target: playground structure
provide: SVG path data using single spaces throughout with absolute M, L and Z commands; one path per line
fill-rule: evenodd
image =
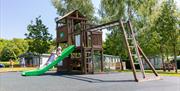
M 53 61 L 45 66 L 41 68 L 35 69 L 36 70 L 25 71 L 20 74 L 23 76 L 36 76 L 41 75 L 48 71 L 49 69 L 53 68 L 53 66 L 57 64 L 63 60 L 63 59 L 69 55 L 74 51 L 75 47 L 76 46 L 72 45 L 70 46 L 63 50 L 63 51 L 61 55 L 62 56 L 57 57 L 56 60 Z
M 69 45 L 75 45 L 76 47 L 72 54 L 67 58 L 66 57 L 63 61 L 63 65 L 66 64 L 66 67 L 58 67 L 58 70 L 66 70 L 71 71 L 75 69 L 80 71 L 83 74 L 93 74 L 94 72 L 94 66 L 93 57 L 94 53 L 99 53 L 100 57 L 101 56 L 100 60 L 101 66 L 101 71 L 103 71 L 103 61 L 102 53 L 103 55 L 102 40 L 102 29 L 105 29 L 110 27 L 119 26 L 119 30 L 123 33 L 124 37 L 125 44 L 127 49 L 133 74 L 135 82 L 136 81 L 142 81 L 147 80 L 144 69 L 142 61 L 142 57 L 144 60 L 149 66 L 153 72 L 155 76 L 153 79 L 147 79 L 149 80 L 160 79 L 155 69 L 145 55 L 141 48 L 138 44 L 135 38 L 135 34 L 134 32 L 130 21 L 124 22 L 126 21 L 118 20 L 106 23 L 101 25 L 97 25 L 95 26 L 91 24 L 88 24 L 88 21 L 85 16 L 82 15 L 78 10 L 74 10 L 61 17 L 57 18 L 56 19 L 56 24 L 57 36 L 56 40 L 57 46 L 58 47 L 60 43 L 66 43 Z M 138 78 L 136 71 L 135 64 L 139 64 L 141 71 L 142 75 L 142 79 Z M 136 58 L 138 61 L 138 63 L 135 63 Z
M 66 70 L 70 71 L 74 69 L 79 69 L 80 73 L 85 74 L 89 74 L 94 73 L 93 64 L 94 63 L 92 59 L 93 57 L 93 53 L 95 52 L 100 54 L 101 67 L 101 71 L 103 71 L 103 67 L 102 56 L 103 53 L 102 48 L 102 32 L 100 31 L 93 31 L 85 32 L 86 29 L 92 27 L 92 25 L 88 25 L 87 23 L 87 19 L 78 11 L 76 10 L 71 12 L 56 20 L 57 38 L 57 48 L 59 45 L 59 43 L 66 43 L 69 45 L 76 45 L 76 49 L 75 50 L 72 54 L 69 60 L 69 58 L 68 58 L 63 61 L 64 67 L 58 67 L 59 69 L 61 68 L 61 70 L 59 71 Z

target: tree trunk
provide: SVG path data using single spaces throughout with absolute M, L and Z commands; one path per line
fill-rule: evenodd
M 165 72 L 166 70 L 165 65 L 164 58 L 163 54 L 161 54 L 163 67 L 163 71 Z
M 175 68 L 175 72 L 178 73 L 177 65 L 176 54 L 176 46 L 174 44 L 173 47 L 174 59 Z
M 160 50 L 162 59 L 163 71 L 165 72 L 166 71 L 165 66 L 164 58 L 162 46 L 160 46 Z

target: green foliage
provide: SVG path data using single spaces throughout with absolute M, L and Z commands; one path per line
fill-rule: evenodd
M 7 62 L 0 62 L 0 64 L 4 64 L 6 68 L 7 67 L 10 67 L 10 62 L 9 61 Z M 14 61 L 13 67 L 14 66 L 15 67 L 19 67 L 20 65 L 19 61 Z
M 104 19 L 101 21 L 108 21 L 120 19 L 125 19 L 125 20 L 129 19 L 133 19 L 142 20 L 142 17 L 146 17 L 152 13 L 154 5 L 155 6 L 157 2 L 156 0 L 143 0 L 145 1 L 139 0 L 101 0 L 101 5 L 99 11 L 100 16 Z M 147 12 L 144 12 L 145 11 Z
M 94 8 L 92 3 L 91 0 L 51 0 L 54 7 L 56 8 L 59 15 L 62 16 L 73 10 L 78 10 L 90 20 L 94 21 L 93 20 L 96 18 L 93 16 L 94 12 Z
M 115 0 L 117 1 L 111 0 L 101 0 L 101 5 L 99 11 L 99 13 L 102 18 L 102 22 L 107 22 L 113 20 L 119 19 L 123 17 L 125 13 L 124 14 L 125 10 L 125 6 L 126 8 L 125 3 L 125 1 L 123 0 Z
M 118 32 L 118 27 L 114 28 L 110 34 L 107 34 L 107 38 L 105 42 L 103 44 L 104 53 L 107 54 L 119 56 L 121 56 L 121 58 L 126 58 L 127 56 L 127 52 L 125 48 L 123 40 L 124 40 L 122 33 L 119 31 Z
M 48 28 L 43 24 L 41 19 L 39 18 L 41 17 L 39 17 L 35 19 L 35 23 L 34 25 L 32 21 L 31 24 L 29 24 L 27 28 L 28 32 L 28 33 L 25 34 L 26 38 L 30 40 L 28 42 L 29 46 L 28 51 L 31 52 L 35 53 L 40 54 L 48 52 L 49 47 L 51 43 L 52 36 L 49 32 L 48 34 Z
M 144 35 L 147 33 L 141 32 L 139 31 L 142 31 L 147 30 L 151 20 L 146 20 L 151 18 L 154 12 L 153 11 L 153 10 L 156 5 L 156 2 L 158 1 L 152 0 L 147 0 L 143 1 L 139 0 L 130 0 L 126 1 L 120 0 L 113 1 L 115 0 L 101 0 L 101 6 L 99 12 L 102 18 L 102 22 L 106 22 L 114 20 L 121 19 L 128 20 L 129 18 L 132 22 L 134 26 L 133 25 L 134 29 L 136 26 L 136 32 L 139 32 L 139 36 L 138 34 L 137 38 L 138 40 L 142 42 L 139 43 L 143 42 L 144 46 L 148 46 L 149 47 L 145 47 L 148 53 L 151 54 L 155 53 L 154 49 L 157 49 L 152 45 L 148 45 L 147 41 L 144 37 Z M 124 39 L 122 31 L 121 32 L 118 28 L 115 28 L 111 29 L 111 34 L 108 34 L 106 41 L 105 40 L 104 45 L 105 53 L 114 55 L 118 55 L 122 57 L 123 58 L 127 58 L 127 53 L 126 48 L 124 45 Z M 150 50 L 151 48 L 151 52 L 149 53 L 149 48 Z M 152 50 L 151 47 L 153 46 L 154 47 Z M 151 42 L 153 42 L 152 40 Z
M 178 30 L 179 30 L 179 28 L 177 16 L 174 15 L 176 9 L 175 4 L 174 2 L 166 1 L 167 2 L 163 2 L 161 8 L 162 6 L 162 10 L 160 15 L 155 22 L 155 26 L 154 27 L 155 31 L 158 33 L 159 39 L 158 41 L 157 39 L 157 43 L 161 44 L 160 45 L 160 47 L 163 52 L 164 53 L 166 49 L 168 49 L 172 50 L 173 46 L 177 47 L 178 39 L 178 37 L 180 34 Z M 172 54 L 172 51 L 171 52 Z
M 179 38 L 180 22 L 179 24 L 180 15 L 179 10 L 175 7 L 175 3 L 171 0 L 157 1 L 159 0 L 143 0 L 145 1 L 139 0 L 130 0 L 126 1 L 120 0 L 101 0 L 101 4 L 99 12 L 102 18 L 102 22 L 106 22 L 118 19 L 122 19 L 126 20 L 130 19 L 132 21 L 133 29 L 135 30 L 136 34 L 136 39 L 140 42 L 138 42 L 147 56 L 154 56 L 159 55 L 162 53 L 161 49 L 163 49 L 163 54 L 167 56 L 174 55 L 173 52 L 173 46 L 175 46 L 175 49 L 177 53 L 179 49 L 180 51 L 179 43 L 180 45 Z M 111 29 L 111 34 L 108 34 L 107 38 L 103 45 L 104 49 L 105 49 L 105 53 L 110 54 L 116 55 L 120 55 L 122 56 L 125 52 L 124 56 L 128 56 L 126 54 L 125 47 L 120 43 L 123 43 L 123 37 L 121 32 L 117 32 L 120 31 L 116 28 L 112 28 L 114 29 Z
M 0 48 L 0 60 L 3 61 L 9 61 L 7 60 L 12 59 L 17 60 L 18 58 L 18 56 L 27 51 L 28 47 L 28 44 L 26 40 L 22 39 L 19 39 L 15 38 L 11 40 L 0 39 L 0 45 L 1 43 Z

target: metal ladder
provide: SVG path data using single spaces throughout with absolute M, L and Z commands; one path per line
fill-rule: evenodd
M 122 21 L 120 21 L 120 25 L 122 29 L 124 35 L 125 43 L 128 51 L 129 59 L 130 57 L 130 62 L 133 73 L 135 80 L 135 81 L 139 81 L 138 77 L 137 79 L 135 64 L 139 64 L 143 79 L 145 79 L 146 78 L 143 64 L 142 59 L 142 57 L 145 57 L 145 62 L 147 62 L 151 69 L 152 69 L 156 76 L 158 76 L 158 75 L 155 70 L 154 68 L 149 61 L 145 55 L 142 50 L 139 46 L 135 38 L 135 34 L 132 28 L 132 26 L 130 22 L 131 21 L 127 21 L 127 23 L 125 23 L 127 26 L 125 29 L 124 22 Z M 138 62 L 139 63 L 135 63 L 136 59 Z M 143 54 L 143 56 L 140 55 Z

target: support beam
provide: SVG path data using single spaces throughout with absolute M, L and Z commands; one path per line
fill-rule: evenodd
M 152 70 L 155 75 L 158 76 L 158 74 L 155 70 L 155 69 L 148 59 L 145 55 L 144 53 L 138 44 L 137 45 L 140 52 L 144 58 L 146 62 Z
M 97 25 L 97 26 L 86 29 L 85 31 L 96 31 L 104 29 L 115 26 L 118 26 L 119 24 L 119 20 L 117 20 L 115 21 L 109 22 L 101 25 Z
M 77 17 L 75 17 L 69 16 L 68 19 L 79 20 L 86 20 L 88 19 Z

